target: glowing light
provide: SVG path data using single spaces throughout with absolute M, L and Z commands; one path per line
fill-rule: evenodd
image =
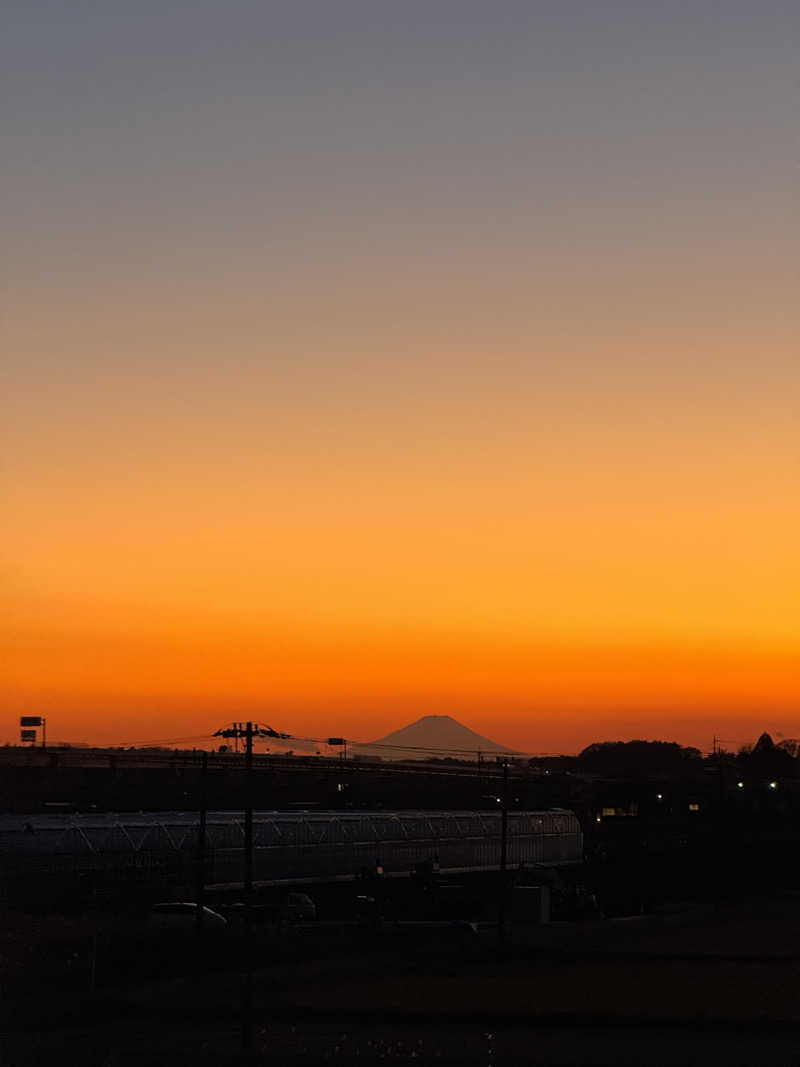
M 744 787 L 744 783 L 742 781 L 738 781 L 740 782 L 737 782 L 737 787 L 740 788 L 740 789 Z
M 777 788 L 777 782 L 773 781 L 769 782 L 769 786 L 772 790 Z

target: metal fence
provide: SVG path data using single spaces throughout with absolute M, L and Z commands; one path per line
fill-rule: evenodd
M 379 864 L 387 874 L 404 872 L 423 862 L 438 863 L 441 870 L 497 867 L 500 861 L 501 812 L 261 812 L 254 813 L 254 876 L 256 880 L 347 877 Z M 76 814 L 29 816 L 0 816 L 0 855 L 6 875 L 37 871 L 61 872 L 122 869 L 130 870 L 185 869 L 197 858 L 199 822 L 197 813 L 166 812 L 133 814 Z M 569 811 L 508 813 L 508 860 L 509 866 L 576 863 L 582 860 L 583 843 L 578 819 Z M 241 879 L 244 827 L 242 813 L 210 812 L 207 819 L 206 855 L 208 881 L 233 882 Z

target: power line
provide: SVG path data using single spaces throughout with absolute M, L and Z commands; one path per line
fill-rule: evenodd
M 364 749 L 406 753 L 413 752 L 435 756 L 440 755 L 456 757 L 463 756 L 474 756 L 478 753 L 499 758 L 545 758 L 563 755 L 563 753 L 541 752 L 525 752 L 501 749 L 484 749 L 479 746 L 469 747 L 453 747 L 425 745 L 407 745 L 355 740 L 342 738 L 344 742 L 353 749 Z M 234 736 L 235 724 L 220 730 L 196 735 L 184 735 L 165 738 L 129 739 L 93 747 L 104 748 L 139 748 L 163 746 L 172 746 L 194 742 L 204 742 L 215 743 L 215 738 L 228 735 Z M 315 745 L 319 748 L 329 748 L 330 738 L 306 737 L 277 731 L 268 726 L 259 728 L 258 737 L 269 739 Z
M 210 733 L 198 735 L 167 738 L 142 740 L 127 740 L 118 742 L 104 746 L 96 746 L 109 748 L 120 747 L 141 747 L 163 745 L 172 745 L 176 743 L 205 740 L 212 740 L 214 735 Z

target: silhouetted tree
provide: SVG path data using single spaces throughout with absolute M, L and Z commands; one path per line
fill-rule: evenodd
M 782 744 L 776 747 L 769 733 L 763 732 L 752 747 L 746 746 L 741 749 L 738 756 L 738 763 L 742 774 L 755 779 L 772 779 L 791 778 L 796 776 L 797 762 L 791 751 Z M 796 752 L 796 742 L 794 742 Z
M 585 773 L 595 774 L 605 777 L 672 777 L 696 772 L 702 768 L 702 756 L 699 749 L 681 746 L 674 742 L 633 740 L 628 742 L 603 742 L 590 745 L 581 752 L 578 758 L 579 769 Z

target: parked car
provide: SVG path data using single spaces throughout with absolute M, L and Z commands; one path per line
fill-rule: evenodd
M 198 919 L 198 904 L 191 902 L 164 902 L 153 905 L 148 916 L 148 925 L 152 928 L 166 930 L 189 930 L 196 927 Z M 222 930 L 227 927 L 227 921 L 222 915 L 208 907 L 203 907 L 203 925 L 206 930 Z
M 316 918 L 316 904 L 307 894 L 293 891 L 287 893 L 281 898 L 276 898 L 270 903 L 253 904 L 250 909 L 250 920 L 254 927 L 272 922 L 298 922 L 311 921 Z M 245 904 L 240 902 L 220 906 L 233 929 L 242 930 L 246 920 Z
M 316 917 L 317 911 L 315 903 L 307 894 L 299 892 L 288 892 L 281 908 L 281 917 L 290 922 L 313 921 Z

